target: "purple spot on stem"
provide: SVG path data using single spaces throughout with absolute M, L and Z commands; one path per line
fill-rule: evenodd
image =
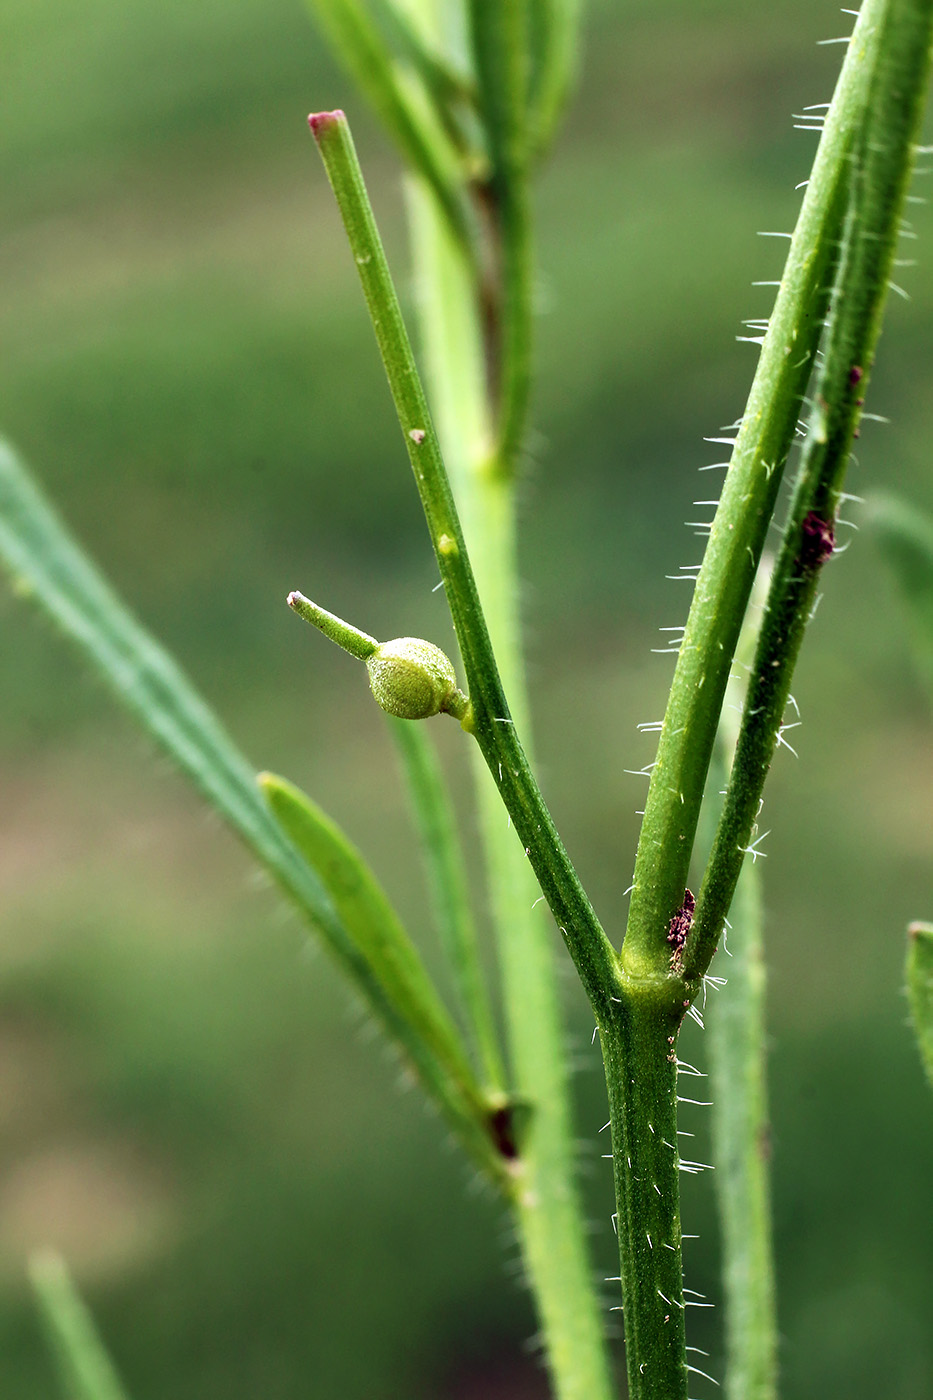
M 679 962 L 682 951 L 693 923 L 696 901 L 694 896 L 690 890 L 686 888 L 683 904 L 671 920 L 667 940 L 672 949 L 672 959 Z
M 805 516 L 802 526 L 802 538 L 799 562 L 803 569 L 817 569 L 832 555 L 835 546 L 834 523 L 821 517 L 817 511 L 811 511 Z

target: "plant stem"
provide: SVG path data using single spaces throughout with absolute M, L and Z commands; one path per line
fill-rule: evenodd
M 685 1337 L 677 1139 L 677 1065 L 673 1047 L 681 1011 L 651 987 L 644 986 L 621 1000 L 611 1019 L 599 1024 L 609 1098 L 629 1395 L 640 1400 L 673 1400 L 686 1395 Z
M 757 818 L 761 794 L 781 729 L 795 663 L 812 610 L 821 568 L 833 552 L 837 507 L 877 343 L 904 201 L 913 165 L 913 146 L 922 113 L 929 71 L 933 0 L 865 0 L 852 46 L 874 55 L 848 181 L 847 214 L 837 275 L 800 467 L 764 616 L 726 800 L 698 902 L 694 930 L 685 954 L 685 972 L 692 980 L 702 975 L 713 955 Z
M 443 460 L 345 116 L 341 111 L 314 115 L 311 122 L 352 249 L 420 495 L 455 628 L 468 681 L 474 734 L 543 892 L 559 926 L 594 1009 L 606 1008 L 617 975 L 616 957 L 564 849 L 525 756 L 503 690 Z
M 517 1095 L 532 1107 L 529 1129 L 521 1142 L 521 1189 L 517 1201 L 517 1223 L 526 1268 L 539 1313 L 548 1366 L 558 1400 L 608 1400 L 613 1390 L 576 1178 L 573 1126 L 551 930 L 523 850 L 503 827 L 502 805 L 489 772 L 476 752 L 476 783 L 493 913 L 497 934 L 513 1081 Z M 409 181 L 409 208 L 426 369 L 440 433 L 497 656 L 523 732 L 527 734 L 527 708 L 516 603 L 514 492 L 508 480 L 487 471 L 490 409 L 486 395 L 478 312 L 468 270 L 427 186 Z
M 879 0 L 866 0 L 830 107 L 777 296 L 698 579 L 677 664 L 650 784 L 638 849 L 628 925 L 622 953 L 623 965 L 632 976 L 667 974 L 671 960 L 667 936 L 671 919 L 681 906 L 704 786 L 731 664 L 802 401 L 818 347 L 845 216 L 853 142 L 860 129 L 881 60 L 881 38 L 874 20 Z

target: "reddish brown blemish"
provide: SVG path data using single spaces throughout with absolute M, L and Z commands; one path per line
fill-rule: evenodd
M 682 906 L 671 920 L 667 940 L 672 948 L 674 958 L 678 957 L 684 946 L 693 923 L 693 918 L 696 906 L 696 899 L 690 890 L 686 888 Z
M 805 516 L 802 526 L 802 538 L 799 562 L 803 569 L 817 569 L 832 555 L 835 545 L 833 521 L 822 518 L 817 511 L 811 511 Z
M 857 365 L 853 365 L 850 369 L 849 374 L 849 381 L 850 385 L 855 386 L 861 381 L 864 376 L 864 372 L 861 366 Z
M 490 1115 L 489 1122 L 490 1133 L 497 1149 L 503 1158 L 510 1161 L 515 1160 L 518 1156 L 518 1148 L 515 1139 L 514 1118 L 511 1106 L 506 1105 L 497 1109 Z

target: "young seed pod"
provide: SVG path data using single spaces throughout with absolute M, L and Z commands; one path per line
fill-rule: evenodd
M 421 719 L 433 716 L 448 708 L 458 695 L 456 676 L 452 662 L 439 648 L 422 639 L 406 637 L 395 639 L 379 645 L 366 660 L 371 690 L 379 705 L 389 714 L 402 719 Z

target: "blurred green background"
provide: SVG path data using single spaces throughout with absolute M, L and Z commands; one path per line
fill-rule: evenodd
M 0 695 L 0 1394 L 22 1400 L 56 1393 L 23 1280 L 23 1257 L 35 1244 L 57 1244 L 75 1267 L 135 1399 L 528 1400 L 545 1394 L 507 1223 L 471 1178 L 331 969 L 234 844 L 52 631 L 2 588 Z M 256 764 L 286 772 L 309 789 L 364 847 L 423 942 L 429 930 L 410 828 L 388 739 L 354 664 L 295 623 L 283 596 L 297 586 L 378 636 L 416 633 L 449 646 L 450 626 L 351 264 L 303 117 L 311 108 L 348 108 L 399 279 L 407 266 L 397 164 L 296 1 L 3 0 L 0 18 L 3 351 L 0 422 L 137 612 L 180 657 Z M 603 0 L 588 7 L 581 92 L 538 191 L 541 300 L 534 440 L 523 489 L 525 609 L 545 793 L 609 930 L 620 935 L 644 785 L 626 774 L 653 756 L 634 725 L 660 716 L 671 667 L 656 629 L 685 617 L 687 593 L 664 576 L 699 558 L 700 541 L 681 525 L 711 493 L 706 436 L 739 415 L 755 361 L 739 322 L 767 313 L 769 293 L 748 284 L 778 275 L 783 245 L 754 231 L 791 228 L 816 138 L 792 129 L 791 113 L 830 96 L 841 51 L 815 45 L 848 23 L 830 4 Z M 776 1230 L 784 1394 L 921 1400 L 933 1391 L 933 1106 L 911 1043 L 900 982 L 904 924 L 933 914 L 930 711 L 910 668 L 896 600 L 865 530 L 827 572 L 825 596 L 794 686 L 805 723 L 775 765 L 765 811 Z M 870 406 L 892 422 L 866 425 L 849 489 L 866 496 L 878 483 L 932 509 L 933 221 L 918 205 L 909 303 L 893 297 Z M 578 1057 L 579 1128 L 599 1274 L 616 1274 L 600 1067 L 582 997 L 566 977 L 567 1012 Z M 685 1181 L 688 1285 L 718 1296 L 714 1207 L 709 1176 Z M 721 1310 L 691 1313 L 692 1336 L 721 1375 Z M 461 742 L 437 722 L 474 849 Z M 687 1059 L 703 1063 L 702 1035 L 693 1027 Z

